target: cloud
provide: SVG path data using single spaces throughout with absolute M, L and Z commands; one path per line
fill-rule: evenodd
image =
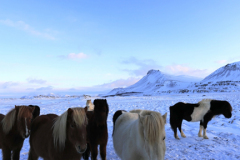
M 74 60 L 83 59 L 87 57 L 87 55 L 83 53 L 77 53 L 79 54 L 71 53 L 69 54 L 68 54 L 67 58 L 70 59 Z
M 29 25 L 22 21 L 13 21 L 6 19 L 8 20 L 0 20 L 0 23 L 5 25 L 8 26 L 13 27 L 18 29 L 23 30 L 28 33 L 32 34 L 32 35 L 41 37 L 46 38 L 51 40 L 55 40 L 56 38 L 48 33 L 46 32 L 41 32 L 36 30 Z
M 95 87 L 103 88 L 108 89 L 118 88 L 121 87 L 121 88 L 123 87 L 127 87 L 134 84 L 141 79 L 139 78 L 129 77 L 131 78 L 126 79 L 122 79 L 116 80 L 112 82 L 103 84 L 102 85 L 94 86 Z
M 0 83 L 0 88 L 3 89 L 7 89 L 12 87 L 15 86 L 20 85 L 18 83 L 14 82 L 9 81 L 11 82 L 5 82 L 1 84 Z
M 82 59 L 84 59 L 88 57 L 86 54 L 82 53 L 77 53 L 79 54 L 73 53 L 71 53 L 67 55 L 62 55 L 58 56 L 59 58 L 64 59 L 68 59 L 78 61 Z
M 216 63 L 221 64 L 225 64 L 229 61 L 225 60 L 218 60 L 220 61 L 215 61 Z
M 127 69 L 122 70 L 125 71 L 131 74 L 132 76 L 132 74 L 138 76 L 142 76 L 146 75 L 149 70 L 154 69 L 159 69 L 163 67 L 159 65 L 157 65 L 155 61 L 150 59 L 142 60 L 138 60 L 137 58 L 133 57 L 130 58 L 125 60 L 120 63 L 127 64 L 132 64 L 137 66 L 139 68 L 137 69 L 131 69 L 133 70 Z
M 28 80 L 27 78 L 28 83 L 43 84 L 47 83 L 46 82 L 45 80 L 39 79 L 28 78 Z
M 49 87 L 41 87 L 36 89 L 36 91 L 49 91 L 53 90 L 53 87 L 51 86 L 47 86 Z
M 162 72 L 169 74 L 176 75 L 187 75 L 196 77 L 203 78 L 210 74 L 210 73 L 211 72 L 206 69 L 202 70 L 198 69 L 194 69 L 184 65 L 176 64 L 174 65 L 170 65 L 163 68 Z

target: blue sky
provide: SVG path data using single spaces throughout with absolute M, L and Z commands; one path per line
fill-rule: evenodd
M 207 1 L 187 0 L 183 1 L 165 0 L 159 1 L 133 0 L 109 1 L 101 0 L 92 1 L 74 0 L 66 1 L 28 1 L 22 0 L 20 1 L 0 1 L 0 94 L 17 92 L 23 93 L 63 91 L 84 92 L 95 92 L 106 91 L 118 87 L 125 87 L 134 83 L 145 75 L 149 69 L 156 69 L 172 75 L 188 75 L 203 78 L 220 67 L 232 62 L 240 61 L 240 20 L 240 0 L 215 0 Z

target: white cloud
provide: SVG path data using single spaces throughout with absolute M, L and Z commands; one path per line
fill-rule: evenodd
M 69 54 L 68 54 L 67 58 L 74 60 L 77 60 L 87 58 L 87 55 L 83 53 L 77 53 L 79 54 L 71 53 Z
M 42 84 L 44 84 L 47 82 L 45 80 L 39 79 L 29 78 L 27 79 L 28 83 Z
M 46 32 L 41 32 L 36 30 L 29 25 L 22 21 L 13 21 L 6 19 L 8 20 L 0 20 L 0 23 L 5 25 L 8 26 L 16 28 L 21 30 L 25 30 L 24 31 L 33 35 L 45 38 L 53 40 L 55 40 L 55 37 L 50 34 Z
M 120 63 L 127 64 L 132 64 L 137 66 L 139 68 L 137 69 L 124 69 L 123 71 L 129 72 L 129 74 L 138 76 L 142 76 L 146 75 L 149 70 L 154 69 L 159 69 L 163 67 L 159 65 L 157 65 L 155 61 L 150 59 L 140 60 L 134 57 L 132 57 L 130 58 L 125 60 Z
M 203 78 L 209 75 L 211 72 L 206 69 L 203 70 L 199 69 L 190 68 L 190 67 L 183 65 L 177 64 L 175 65 L 171 65 L 164 67 L 162 71 L 165 73 L 171 74 L 174 75 L 185 75 L 192 76 L 196 77 Z

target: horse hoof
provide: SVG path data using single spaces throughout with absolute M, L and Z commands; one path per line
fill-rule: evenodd
M 181 137 L 186 138 L 186 135 L 184 134 L 182 134 Z
M 210 139 L 206 136 L 202 137 L 205 139 Z
M 198 137 L 204 137 L 202 135 L 198 134 Z

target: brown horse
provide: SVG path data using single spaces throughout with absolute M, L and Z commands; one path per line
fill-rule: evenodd
M 16 107 L 6 114 L 6 116 L 0 113 L 0 147 L 2 150 L 3 160 L 11 160 L 11 159 L 15 160 L 19 160 L 20 155 L 20 151 L 23 145 L 24 140 L 29 136 L 30 132 L 30 128 L 33 115 L 32 114 L 35 108 L 36 107 L 20 106 L 14 106 Z M 11 156 L 11 151 L 12 153 L 12 159 Z
M 79 108 L 70 108 L 61 115 L 60 116 L 53 114 L 42 115 L 36 118 L 32 123 L 32 130 L 30 136 L 30 148 L 28 160 L 37 160 L 39 156 L 46 160 L 78 160 L 81 158 L 81 154 L 86 151 L 87 145 L 87 132 L 86 127 L 88 122 L 86 114 L 87 110 L 87 107 L 83 108 L 77 107 Z
M 94 100 L 94 111 L 88 111 L 87 115 L 89 120 L 89 122 L 87 128 L 88 147 L 86 151 L 83 155 L 84 160 L 88 160 L 90 152 L 91 150 L 91 158 L 92 160 L 96 160 L 97 159 L 98 151 L 98 145 L 100 145 L 100 152 L 101 158 L 102 160 L 106 160 L 106 149 L 108 138 L 107 119 L 109 110 L 108 105 L 106 99 L 98 99 Z

